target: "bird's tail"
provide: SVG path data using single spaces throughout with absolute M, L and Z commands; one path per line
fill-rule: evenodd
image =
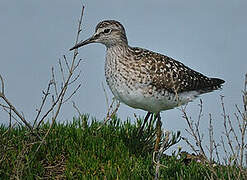
M 205 93 L 220 89 L 221 89 L 222 86 L 225 81 L 221 79 L 217 78 L 210 78 L 209 85 L 201 90 L 201 93 Z

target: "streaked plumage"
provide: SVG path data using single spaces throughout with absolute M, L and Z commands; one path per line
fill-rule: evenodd
M 191 101 L 199 95 L 203 93 L 207 93 L 220 88 L 224 81 L 216 78 L 209 78 L 193 70 L 181 63 L 167 56 L 144 49 L 135 47 L 129 47 L 124 27 L 118 22 L 114 20 L 107 20 L 99 23 L 96 27 L 94 35 L 90 38 L 75 45 L 71 50 L 90 43 L 101 43 L 105 45 L 107 49 L 105 65 L 105 74 L 107 83 L 115 97 L 124 103 L 134 108 L 142 109 L 154 113 L 158 113 L 164 110 L 171 109 Z

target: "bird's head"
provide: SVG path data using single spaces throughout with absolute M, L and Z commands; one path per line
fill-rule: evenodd
M 81 47 L 90 43 L 101 43 L 105 45 L 106 47 L 110 47 L 119 44 L 123 44 L 127 45 L 128 44 L 126 35 L 125 30 L 123 26 L 120 22 L 113 20 L 106 20 L 101 22 L 96 26 L 95 31 L 95 33 L 89 38 L 85 40 L 80 42 L 70 49 L 71 50 Z

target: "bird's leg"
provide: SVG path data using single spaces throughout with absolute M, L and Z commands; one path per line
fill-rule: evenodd
M 152 113 L 150 119 L 148 127 L 148 132 L 152 131 L 151 130 L 151 127 L 154 114 L 155 113 Z
M 156 118 L 157 118 L 156 127 L 156 141 L 154 149 L 153 159 L 156 166 L 155 171 L 155 180 L 158 179 L 159 179 L 160 171 L 159 173 L 160 163 L 160 157 L 161 155 L 159 151 L 159 146 L 161 139 L 162 133 L 161 129 L 162 125 L 160 114 L 161 113 L 157 113 Z M 155 155 L 157 152 L 157 158 Z
M 148 112 L 145 117 L 144 120 L 144 121 L 141 127 L 138 132 L 138 136 L 142 135 L 142 133 L 146 123 L 148 120 L 151 114 L 154 114 L 150 112 Z M 151 115 L 151 117 L 152 117 L 152 116 Z
M 158 151 L 161 138 L 162 133 L 161 129 L 162 125 L 160 114 L 161 113 L 157 113 L 156 117 L 154 118 L 157 118 L 156 127 L 156 141 L 154 149 L 155 152 Z

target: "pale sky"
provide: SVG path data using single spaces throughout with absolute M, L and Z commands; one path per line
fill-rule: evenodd
M 153 1 L 147 0 L 137 1 L 127 0 L 123 1 L 117 0 L 106 0 L 102 1 L 90 0 L 83 2 L 85 6 L 85 13 L 83 19 L 83 30 L 79 39 L 85 39 L 92 35 L 98 22 L 107 19 L 119 20 L 125 27 L 129 43 L 132 46 L 144 48 L 167 55 L 208 76 L 221 78 L 226 81 L 222 90 L 201 96 L 204 103 L 204 114 L 202 126 L 207 134 L 208 120 L 208 113 L 212 114 L 214 124 L 219 134 L 222 130 L 223 119 L 221 115 L 220 95 L 225 95 L 226 110 L 233 116 L 235 103 L 241 105 L 241 91 L 243 87 L 244 75 L 247 71 L 246 49 L 247 35 L 247 25 L 246 21 L 247 13 L 247 1 L 243 0 L 228 1 L 224 0 L 188 0 L 184 1 L 178 0 L 159 0 Z M 58 59 L 65 55 L 71 60 L 72 52 L 68 51 L 74 44 L 77 26 L 81 8 L 81 1 L 77 0 L 70 1 L 62 0 L 47 1 L 15 0 L 10 1 L 2 0 L 0 4 L 0 46 L 1 52 L 0 63 L 0 72 L 5 81 L 5 89 L 7 97 L 15 104 L 18 110 L 24 113 L 26 119 L 33 119 L 36 113 L 35 109 L 39 106 L 42 93 L 41 91 L 45 89 L 50 78 L 51 66 L 58 67 Z M 102 83 L 106 86 L 109 97 L 113 97 L 105 82 L 104 73 L 105 47 L 99 44 L 91 44 L 79 49 L 79 57 L 84 59 L 79 68 L 82 72 L 79 82 L 83 85 L 73 98 L 82 113 L 87 113 L 99 120 L 104 119 L 107 109 Z M 187 126 L 178 109 L 174 109 L 162 113 L 163 128 L 173 131 L 179 130 L 183 132 Z M 118 113 L 124 122 L 128 116 L 134 121 L 134 113 L 141 116 L 145 115 L 145 111 L 133 109 L 122 104 Z M 70 101 L 63 108 L 58 120 L 62 122 L 71 120 L 77 114 Z M 188 105 L 187 109 L 192 118 L 197 119 L 199 98 Z M 7 114 L 0 110 L 1 124 L 9 120 Z

